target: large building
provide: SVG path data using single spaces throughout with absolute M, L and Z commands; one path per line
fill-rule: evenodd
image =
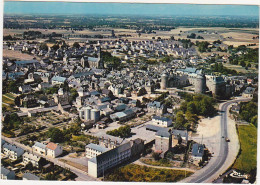
M 164 89 L 174 87 L 192 85 L 194 86 L 194 92 L 197 93 L 205 93 L 207 89 L 214 95 L 212 96 L 227 96 L 233 93 L 229 91 L 227 95 L 225 90 L 229 87 L 226 86 L 226 82 L 224 81 L 223 77 L 212 75 L 204 75 L 201 70 L 199 70 L 195 68 L 186 68 L 184 69 L 178 69 L 174 71 L 170 71 L 170 75 L 169 75 L 165 72 L 161 77 L 161 89 Z
M 144 148 L 144 141 L 139 138 L 137 138 L 137 139 L 129 141 L 124 142 L 120 145 L 114 148 L 104 152 L 88 160 L 88 174 L 94 177 L 98 177 L 104 175 L 105 171 L 122 163 L 128 160 L 132 157 L 138 156 L 139 154 L 143 152 Z
M 98 177 L 104 175 L 104 173 L 106 170 L 111 168 L 122 163 L 123 162 L 129 160 L 131 155 L 131 146 L 130 142 L 125 143 L 115 148 L 89 159 L 88 164 L 88 174 L 94 177 Z

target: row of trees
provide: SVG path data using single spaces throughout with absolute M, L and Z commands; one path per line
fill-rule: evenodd
M 240 113 L 239 115 L 241 119 L 253 124 L 254 125 L 257 127 L 258 123 L 257 124 L 258 116 L 258 107 L 256 102 L 251 101 L 249 102 L 242 102 L 240 103 L 241 107 L 240 109 Z
M 117 137 L 126 138 L 131 136 L 131 127 L 128 125 L 124 126 L 122 126 L 117 129 L 111 130 L 112 131 L 107 131 L 106 134 L 111 135 Z

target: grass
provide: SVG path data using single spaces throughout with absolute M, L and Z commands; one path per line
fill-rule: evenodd
M 238 126 L 238 132 L 241 150 L 240 153 L 233 166 L 233 168 L 249 173 L 252 169 L 256 168 L 257 160 L 256 162 L 257 154 L 257 129 L 254 125 L 250 124 L 251 125 L 242 125 Z
M 243 67 L 239 65 L 235 65 L 224 63 L 224 65 L 223 63 L 224 67 L 226 67 L 232 70 L 236 70 L 237 72 L 248 73 L 257 73 L 257 70 L 256 69 L 252 69 L 250 68 L 247 70 Z
M 69 165 L 79 169 L 83 171 L 87 171 L 86 172 L 88 171 L 88 167 L 74 162 L 66 160 L 67 159 L 59 159 L 59 161 L 63 162 Z
M 160 160 L 158 161 L 156 161 L 152 159 L 141 159 L 142 162 L 146 164 L 156 166 L 169 167 L 173 167 L 174 165 L 174 163 L 169 161 L 168 162 L 164 162 Z
M 10 93 L 7 93 L 3 95 L 14 100 L 16 96 Z
M 2 101 L 5 103 L 9 104 L 13 104 L 14 106 L 14 101 L 9 98 L 8 98 L 4 96 L 2 96 Z
M 191 175 L 193 173 L 191 172 L 187 172 L 179 170 L 163 169 L 154 168 L 150 167 L 142 166 L 133 164 L 129 164 L 129 165 L 114 169 L 111 173 L 108 173 L 105 177 L 104 181 L 113 181 L 134 182 L 176 182 L 181 180 Z

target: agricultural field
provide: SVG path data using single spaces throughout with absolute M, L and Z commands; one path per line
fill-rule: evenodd
M 176 182 L 181 180 L 191 175 L 193 173 L 191 172 L 187 172 L 178 170 L 164 169 L 153 168 L 149 167 L 132 164 L 131 164 L 115 169 L 106 175 L 104 180 L 107 181 L 114 181 L 135 182 Z
M 239 65 L 235 65 L 224 63 L 223 62 L 223 66 L 226 67 L 231 70 L 236 70 L 238 72 L 245 73 L 243 74 L 250 73 L 257 73 L 258 71 L 259 70 L 250 68 L 246 70 L 245 67 L 243 67 Z
M 254 125 L 250 124 L 251 125 L 239 125 L 238 128 L 238 132 L 241 150 L 239 155 L 234 164 L 233 168 L 249 173 L 252 169 L 256 168 L 257 160 L 256 162 L 257 156 L 257 129 Z

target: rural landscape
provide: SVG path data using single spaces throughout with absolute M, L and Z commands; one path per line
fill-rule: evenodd
M 149 4 L 41 2 L 9 2 L 4 3 L 2 74 L 1 180 L 103 181 L 128 182 L 220 183 L 234 183 L 251 184 L 256 183 L 257 161 L 259 36 L 259 6 L 225 5 Z

